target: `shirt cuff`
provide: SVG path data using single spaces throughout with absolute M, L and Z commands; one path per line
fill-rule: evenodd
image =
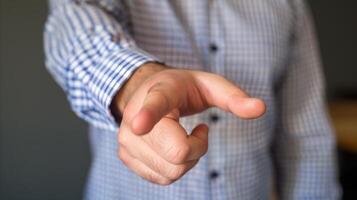
M 106 54 L 102 56 L 96 69 L 90 73 L 92 75 L 83 77 L 82 82 L 87 91 L 87 96 L 90 100 L 90 104 L 78 103 L 75 104 L 82 108 L 74 108 L 74 109 L 78 115 L 96 127 L 113 131 L 117 131 L 118 125 L 110 110 L 110 105 L 117 92 L 131 76 L 135 71 L 138 68 L 143 64 L 150 61 L 158 62 L 157 58 L 135 47 L 128 47 L 124 48 L 115 48 Z M 79 77 L 81 73 L 77 73 Z M 71 106 L 78 107 L 73 105 Z
M 103 114 L 107 117 L 108 127 L 102 127 L 112 130 L 117 129 L 118 127 L 117 123 L 112 114 L 110 110 L 110 105 L 114 97 L 119 90 L 138 68 L 142 65 L 147 62 L 152 61 L 158 62 L 158 59 L 151 55 L 139 49 L 131 47 L 112 52 L 111 55 L 107 56 L 103 63 L 102 67 L 99 69 L 95 75 L 96 79 L 91 82 L 93 84 L 88 88 L 91 88 L 91 92 L 93 96 L 95 103 Z

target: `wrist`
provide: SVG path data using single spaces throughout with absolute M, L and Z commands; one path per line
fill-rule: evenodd
M 147 62 L 138 68 L 132 75 L 128 80 L 116 94 L 113 99 L 112 101 L 111 108 L 110 108 L 112 112 L 115 117 L 121 116 L 128 102 L 133 94 L 140 85 L 151 76 L 155 74 L 168 68 L 162 64 L 154 62 Z

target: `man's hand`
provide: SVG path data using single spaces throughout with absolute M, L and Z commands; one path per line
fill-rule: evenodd
M 262 100 L 250 97 L 237 86 L 220 76 L 210 73 L 197 71 L 167 68 L 161 65 L 153 63 L 148 63 L 141 67 L 131 78 L 118 94 L 114 100 L 113 104 L 123 115 L 118 136 L 119 146 L 119 157 L 124 163 L 128 167 L 142 177 L 152 182 L 163 185 L 170 184 L 182 176 L 195 165 L 206 152 L 208 147 L 208 125 L 200 124 L 189 135 L 179 123 L 179 117 L 199 113 L 210 107 L 218 107 L 241 118 L 248 119 L 257 118 L 265 112 L 265 106 Z

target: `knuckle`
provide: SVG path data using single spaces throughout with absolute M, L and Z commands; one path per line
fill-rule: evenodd
M 166 138 L 162 136 L 165 134 L 165 133 L 160 126 L 157 126 L 153 128 L 152 133 L 151 131 L 148 135 L 147 133 L 147 140 L 149 144 L 153 146 L 157 146 L 159 148 L 165 148 L 166 144 L 167 144 L 167 140 L 164 139 Z
M 173 183 L 174 181 L 167 179 L 159 179 L 161 180 L 156 183 L 163 186 L 167 186 Z
M 172 146 L 167 152 L 167 160 L 172 163 L 176 164 L 180 164 L 183 163 L 188 156 L 190 151 L 190 147 L 186 144 L 181 144 L 183 145 Z
M 129 163 L 129 158 L 126 154 L 122 149 L 120 149 L 118 155 L 119 159 L 126 165 L 130 164 Z
M 181 166 L 177 166 L 170 169 L 167 176 L 168 176 L 168 178 L 172 180 L 176 180 L 180 178 L 185 172 L 186 171 L 186 167 L 183 165 L 179 165 Z
M 162 177 L 160 177 L 150 172 L 148 172 L 142 175 L 142 177 L 148 181 L 156 184 L 163 185 L 168 185 L 172 183 L 173 181 L 170 180 Z
M 148 166 L 157 173 L 160 174 L 164 174 L 166 169 L 165 167 L 166 167 L 165 163 L 164 163 L 159 159 L 156 157 L 152 156 L 149 156 L 145 157 L 143 161 L 145 162 L 143 163 L 147 163 Z
M 154 169 L 158 172 L 161 173 L 163 171 L 162 168 L 163 165 L 160 163 L 158 159 L 151 157 L 146 158 L 149 159 L 149 162 L 153 169 Z
M 153 174 L 149 172 L 147 172 L 141 175 L 140 176 L 145 179 L 153 183 L 156 183 L 160 181 L 159 178 L 158 178 Z
M 128 139 L 127 135 L 123 132 L 119 134 L 118 137 L 118 143 L 123 146 L 126 146 L 127 142 L 128 144 Z
M 146 142 L 152 147 L 154 147 L 162 152 L 165 157 L 169 151 L 171 151 L 170 149 L 176 145 L 172 144 L 177 142 L 172 142 L 167 136 L 168 134 L 166 130 L 163 130 L 163 127 L 159 125 L 155 126 L 152 132 L 151 132 L 145 136 Z

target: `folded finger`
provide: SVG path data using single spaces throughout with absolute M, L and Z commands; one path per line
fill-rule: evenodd
M 120 158 L 127 167 L 133 171 L 138 175 L 143 178 L 153 183 L 161 185 L 168 185 L 172 183 L 173 181 L 159 174 L 153 170 L 137 159 L 133 157 L 123 148 L 122 148 L 119 153 Z
M 125 146 L 128 153 L 133 157 L 140 161 L 148 167 L 157 173 L 171 180 L 176 180 L 186 173 L 189 170 L 197 163 L 198 159 L 186 162 L 179 164 L 175 164 L 171 163 L 166 160 L 160 155 L 153 150 L 147 143 L 142 140 L 142 136 L 136 135 L 132 133 L 127 136 L 127 140 L 133 143 L 128 142 Z
M 205 125 L 200 125 L 196 127 L 193 131 L 191 135 L 188 135 L 185 129 L 180 125 L 178 121 L 173 120 L 169 118 L 162 118 L 160 122 L 156 125 L 150 133 L 142 136 L 145 142 L 159 155 L 164 159 L 170 163 L 175 164 L 182 164 L 188 161 L 193 160 L 197 160 L 207 152 L 208 140 L 208 127 Z

